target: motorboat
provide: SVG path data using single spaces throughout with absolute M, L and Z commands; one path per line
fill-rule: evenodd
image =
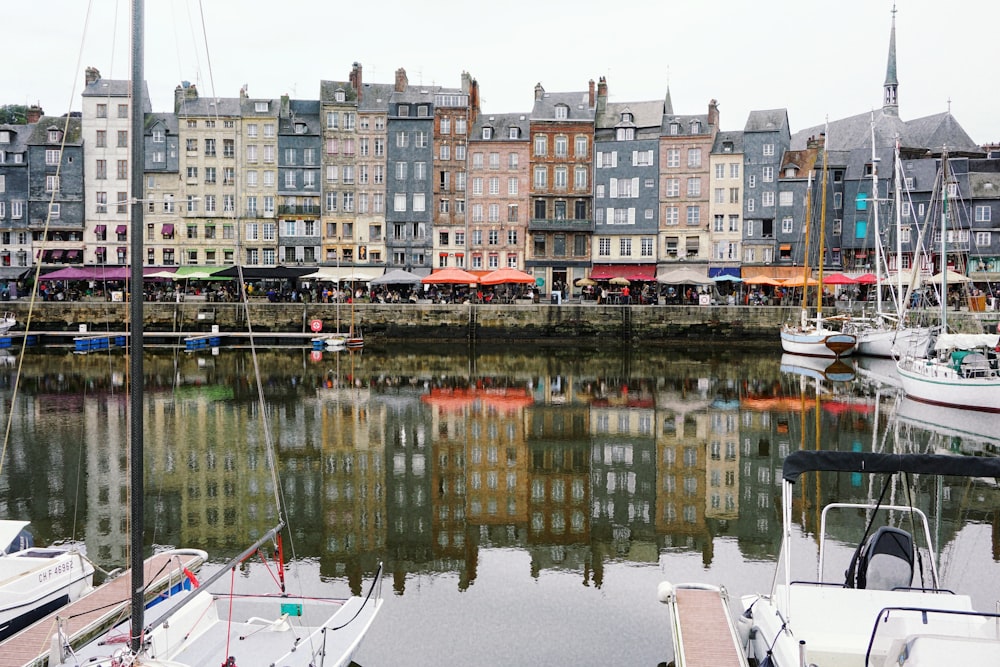
M 877 667 L 942 664 L 978 665 L 995 664 L 1000 651 L 1000 613 L 975 610 L 970 594 L 947 590 L 939 577 L 932 533 L 926 516 L 917 506 L 883 504 L 881 499 L 859 503 L 830 503 L 822 507 L 816 580 L 793 578 L 792 567 L 800 564 L 793 552 L 793 502 L 799 502 L 794 486 L 805 472 L 820 471 L 874 475 L 943 475 L 974 479 L 1000 477 L 1000 458 L 927 454 L 892 454 L 809 450 L 799 450 L 787 456 L 783 464 L 782 503 L 783 528 L 779 570 L 770 591 L 742 597 L 743 615 L 737 620 L 749 660 L 772 667 L 800 667 L 804 665 L 852 665 Z M 854 522 L 860 537 L 851 557 L 828 565 L 838 551 L 829 532 L 841 535 Z M 899 518 L 900 525 L 890 525 L 892 517 Z M 884 489 L 892 484 L 887 476 Z
M 37 547 L 27 529 L 29 521 L 11 520 L 0 520 L 0 545 L 4 545 L 0 554 L 0 640 L 4 639 L 41 618 L 84 595 L 92 589 L 94 567 L 81 551 L 72 547 Z
M 0 320 L 0 335 L 5 335 L 13 328 L 16 326 L 17 322 L 15 315 L 10 312 L 4 312 Z

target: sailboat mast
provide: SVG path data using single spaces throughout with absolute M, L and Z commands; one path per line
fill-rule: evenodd
M 879 205 L 879 191 L 878 168 L 879 161 L 876 150 L 874 119 L 872 120 L 871 129 L 872 149 L 871 153 L 872 165 L 872 196 L 874 241 L 876 257 L 875 268 L 877 292 L 876 299 L 877 317 L 881 318 L 883 310 L 881 282 L 883 255 L 878 213 Z
M 823 147 L 823 157 L 821 199 L 821 209 L 818 251 L 817 322 L 817 329 L 822 328 L 823 272 L 825 257 L 825 230 L 828 175 L 827 176 L 828 162 L 828 125 L 824 132 Z
M 807 185 L 805 201 L 805 207 L 803 265 L 803 283 L 801 305 L 801 311 L 800 326 L 805 327 L 807 318 L 808 306 L 807 293 L 808 295 L 809 262 L 811 215 L 812 186 L 813 174 L 813 170 L 810 170 L 807 179 Z
M 943 203 L 941 229 L 941 273 L 942 279 L 941 286 L 941 332 L 947 332 L 948 289 L 947 280 L 947 237 L 949 218 L 949 176 L 947 147 L 945 147 L 942 156 L 942 199 Z
M 902 260 L 903 256 L 902 243 L 902 211 L 903 201 L 902 194 L 903 180 L 901 176 L 902 170 L 902 165 L 900 161 L 900 140 L 898 134 L 895 141 L 895 147 L 893 159 L 894 165 L 894 192 L 895 196 L 896 242 L 897 299 L 899 299 L 898 310 L 900 314 L 905 313 L 908 301 L 904 299 L 903 280 L 903 269 Z M 914 251 L 913 261 L 916 265 L 919 256 Z M 909 298 L 909 293 L 905 294 Z
M 131 97 L 131 169 L 130 290 L 129 295 L 130 343 L 129 347 L 131 388 L 130 395 L 130 503 L 131 633 L 130 644 L 133 652 L 139 652 L 144 621 L 143 532 L 144 523 L 143 496 L 143 387 L 144 381 L 143 358 L 143 233 L 144 107 L 144 0 L 132 0 L 132 33 L 130 93 Z

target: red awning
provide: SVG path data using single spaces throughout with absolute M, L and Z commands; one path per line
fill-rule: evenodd
M 174 231 L 174 225 L 170 223 L 165 223 L 167 224 L 163 224 L 162 231 L 162 236 L 168 236 L 173 235 Z
M 116 233 L 119 234 L 125 234 L 127 231 L 127 225 L 122 224 L 124 225 L 118 225 L 116 228 Z
M 127 247 L 119 247 L 118 246 L 117 251 L 119 254 L 123 254 L 127 252 Z
M 95 233 L 98 234 L 104 234 L 106 231 L 106 225 L 96 225 L 95 228 Z
M 594 280 L 607 280 L 617 277 L 622 277 L 632 281 L 655 281 L 656 264 L 599 264 L 593 266 L 590 277 Z
M 51 251 L 50 259 L 54 261 L 62 259 L 64 252 L 62 249 L 56 249 Z
M 71 249 L 66 252 L 66 258 L 69 259 L 74 259 L 80 256 L 80 250 Z
M 99 256 L 107 254 L 106 253 L 106 247 L 98 247 L 96 248 L 95 249 L 95 254 Z

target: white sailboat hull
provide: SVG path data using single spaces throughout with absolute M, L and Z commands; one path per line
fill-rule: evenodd
M 76 550 L 39 548 L 32 548 L 0 556 L 0 639 L 7 637 L 55 610 L 81 597 L 92 589 L 94 566 Z M 23 522 L 3 522 L 20 524 Z
M 854 351 L 856 340 L 853 335 L 825 329 L 812 327 L 794 327 L 785 325 L 781 332 L 781 342 L 783 351 L 787 353 L 809 356 L 835 358 L 849 356 Z
M 1000 372 L 995 368 L 988 369 L 979 374 L 970 374 L 961 372 L 949 364 L 935 359 L 907 358 L 898 361 L 897 368 L 904 394 L 915 400 L 936 405 L 1000 413 Z
M 856 332 L 857 343 L 856 350 L 857 355 L 891 358 L 897 358 L 904 354 L 920 357 L 925 356 L 930 342 L 931 330 L 926 327 L 908 327 L 898 328 L 875 327 L 868 329 L 863 329 Z

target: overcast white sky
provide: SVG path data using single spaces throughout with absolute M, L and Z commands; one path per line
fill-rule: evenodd
M 722 130 L 741 130 L 751 109 L 787 108 L 792 132 L 881 106 L 893 0 L 843 0 L 833 3 L 810 0 L 716 0 L 710 3 L 634 0 L 621 6 L 595 0 L 509 0 L 503 3 L 480 3 L 468 0 L 329 2 L 312 0 L 203 0 L 204 11 L 197 0 L 147 0 L 146 74 L 154 110 L 171 111 L 173 90 L 182 79 L 197 83 L 201 93 L 234 98 L 245 83 L 252 97 L 318 98 L 320 79 L 346 80 L 354 60 L 363 64 L 365 81 L 391 83 L 397 67 L 405 67 L 410 82 L 458 87 L 463 69 L 478 79 L 485 113 L 530 112 L 536 82 L 553 92 L 586 91 L 589 79 L 607 78 L 612 102 L 662 99 L 669 83 L 675 113 L 706 114 L 709 99 L 719 100 Z M 1000 51 L 991 32 L 1000 22 L 1000 2 L 989 0 L 897 0 L 897 40 L 900 116 L 907 121 L 950 109 L 976 143 L 1000 142 L 1000 88 L 992 76 Z M 48 115 L 79 109 L 84 67 L 96 66 L 105 78 L 128 78 L 128 0 L 47 0 L 42 4 L 3 2 L 5 64 L 0 70 L 0 104 L 41 104 Z M 202 12 L 208 43 L 202 38 Z

